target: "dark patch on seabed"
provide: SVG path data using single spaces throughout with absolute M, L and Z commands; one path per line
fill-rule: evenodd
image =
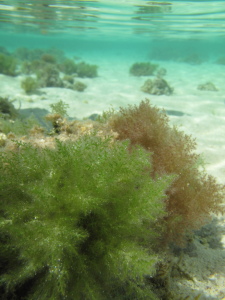
M 166 110 L 166 114 L 169 115 L 180 117 L 186 115 L 190 115 L 182 112 L 183 111 L 171 110 Z

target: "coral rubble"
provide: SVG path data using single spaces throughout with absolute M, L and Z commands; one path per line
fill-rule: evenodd
M 156 77 L 155 79 L 148 79 L 146 80 L 141 88 L 142 91 L 149 94 L 156 95 L 171 95 L 173 92 L 173 88 L 169 86 L 169 85 L 166 80 L 160 77 Z

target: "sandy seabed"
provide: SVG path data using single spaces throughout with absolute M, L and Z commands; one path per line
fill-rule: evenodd
M 153 61 L 168 71 L 164 78 L 175 91 L 171 96 L 157 96 L 144 93 L 139 89 L 148 77 L 134 77 L 129 74 L 129 68 L 134 62 L 139 61 L 134 58 L 117 55 L 111 58 L 95 56 L 81 58 L 90 63 L 98 65 L 98 77 L 92 79 L 86 78 L 80 80 L 89 86 L 83 93 L 63 88 L 42 88 L 38 94 L 26 95 L 19 85 L 24 76 L 11 77 L 0 74 L 0 96 L 6 96 L 13 101 L 16 108 L 38 108 L 50 110 L 50 104 L 55 103 L 61 100 L 69 105 L 68 113 L 70 117 L 81 119 L 94 114 L 100 114 L 111 107 L 117 109 L 122 106 L 133 105 L 138 105 L 142 99 L 150 99 L 151 103 L 168 111 L 175 111 L 180 113 L 171 112 L 170 123 L 176 125 L 181 130 L 195 138 L 197 143 L 197 152 L 202 154 L 205 164 L 206 171 L 216 177 L 219 183 L 225 184 L 225 66 L 209 62 L 198 65 L 191 65 L 184 63 Z M 215 220 L 218 236 L 220 236 L 220 246 L 216 247 L 197 239 L 193 243 L 194 248 L 189 251 L 184 252 L 180 267 L 191 277 L 188 279 L 178 279 L 174 284 L 174 289 L 180 291 L 180 299 L 215 299 L 225 299 L 225 222 L 223 216 L 216 216 Z M 202 91 L 197 89 L 197 85 L 211 82 L 217 87 L 218 91 Z M 215 230 L 213 226 L 208 228 L 208 235 L 213 235 Z

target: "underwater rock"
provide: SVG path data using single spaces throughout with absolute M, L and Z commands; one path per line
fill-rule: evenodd
M 205 82 L 207 83 L 198 85 L 197 89 L 199 90 L 206 91 L 218 91 L 218 90 L 212 82 Z
M 173 110 L 165 110 L 166 114 L 169 115 L 174 116 L 181 117 L 185 115 L 189 115 L 191 114 L 187 114 L 181 111 Z
M 156 95 L 170 95 L 172 94 L 174 89 L 170 87 L 166 80 L 163 79 L 159 77 L 158 77 L 153 80 L 149 79 L 145 81 L 145 82 L 141 88 L 142 91 L 149 94 Z
M 201 244 L 206 245 L 210 248 L 213 249 L 223 249 L 223 245 L 222 240 L 224 229 L 222 225 L 221 227 L 220 220 L 215 218 L 211 222 L 205 225 L 201 228 L 199 230 L 195 231 L 196 236 Z M 222 223 L 223 225 L 223 220 Z
M 35 122 L 34 125 L 40 124 L 39 125 L 49 129 L 50 127 L 47 122 L 43 121 L 46 119 L 44 119 L 47 114 L 49 114 L 49 111 L 46 109 L 44 109 L 36 107 L 34 108 L 30 108 L 22 109 L 19 111 L 20 115 L 20 117 L 25 123 L 25 120 L 30 118 L 32 116 L 34 120 L 37 120 L 36 124 Z

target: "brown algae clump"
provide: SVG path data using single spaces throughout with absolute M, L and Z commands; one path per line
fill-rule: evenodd
M 165 202 L 167 214 L 164 218 L 165 226 L 164 242 L 174 241 L 179 244 L 185 240 L 185 234 L 193 229 L 201 227 L 204 223 L 208 221 L 211 213 L 218 213 L 223 211 L 222 206 L 224 199 L 224 187 L 220 185 L 216 182 L 215 178 L 198 169 L 201 161 L 200 156 L 195 153 L 195 141 L 189 136 L 180 131 L 175 127 L 170 127 L 168 123 L 168 117 L 157 108 L 153 106 L 147 100 L 142 102 L 138 107 L 121 108 L 118 114 L 113 115 L 110 123 L 112 130 L 118 133 L 118 140 L 129 140 L 132 146 L 139 145 L 146 149 L 151 154 L 153 169 L 151 175 L 154 179 L 166 175 L 174 175 L 174 180 L 167 192 L 168 197 Z

